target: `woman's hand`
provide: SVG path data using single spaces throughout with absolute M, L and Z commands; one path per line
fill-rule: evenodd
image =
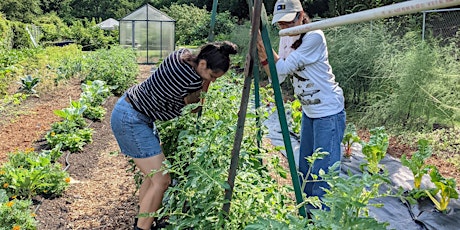
M 197 90 L 199 91 L 196 91 L 187 95 L 184 99 L 184 101 L 186 105 L 190 104 L 197 103 L 200 101 L 201 90 Z

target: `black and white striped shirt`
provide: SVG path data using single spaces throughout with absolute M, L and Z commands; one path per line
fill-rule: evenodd
M 181 49 L 172 53 L 163 61 L 155 72 L 147 79 L 143 82 L 132 87 L 127 90 L 127 96 L 135 109 L 155 120 L 159 120 L 163 121 L 172 119 L 180 115 L 183 107 L 185 106 L 184 98 L 189 94 L 197 91 L 202 88 L 202 79 L 191 66 L 180 58 L 183 53 L 190 52 L 188 49 Z

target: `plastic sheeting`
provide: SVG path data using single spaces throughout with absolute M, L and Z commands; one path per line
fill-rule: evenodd
M 437 230 L 447 230 L 460 229 L 460 200 L 451 200 L 448 207 L 449 212 L 445 214 L 436 210 L 432 202 L 428 199 L 413 205 L 402 202 L 398 197 L 385 197 L 373 199 L 371 202 L 380 203 L 384 206 L 379 208 L 371 206 L 369 214 L 380 222 L 385 222 L 389 223 L 389 229 L 420 230 L 424 229 Z M 389 178 L 392 183 L 390 188 L 396 190 L 401 187 L 406 191 L 411 190 L 413 185 L 413 176 L 411 171 L 406 167 L 402 165 L 399 159 L 387 155 L 379 162 L 389 172 Z M 365 162 L 364 156 L 361 151 L 361 146 L 358 144 L 354 144 L 352 157 L 348 159 L 342 159 L 341 168 L 341 174 L 346 177 L 348 170 L 355 174 L 361 174 L 360 165 Z M 268 129 L 268 133 L 265 138 L 269 138 L 274 146 L 284 146 L 284 143 L 278 118 L 277 111 L 268 117 L 264 124 Z M 291 132 L 291 141 L 296 161 L 296 167 L 298 163 L 299 140 L 298 136 Z M 423 176 L 421 187 L 428 188 L 435 188 L 431 182 L 429 176 Z M 286 153 L 283 149 L 282 153 L 286 156 Z

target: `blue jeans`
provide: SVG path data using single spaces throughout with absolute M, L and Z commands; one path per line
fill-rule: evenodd
M 143 114 L 135 110 L 131 104 L 126 101 L 126 94 L 124 94 L 117 102 L 111 114 L 111 127 L 114 135 L 120 148 L 122 153 L 133 158 L 148 158 L 162 153 L 159 136 L 158 132 L 154 123 L 154 120 Z
M 314 162 L 311 172 L 307 180 L 312 180 L 311 174 L 319 175 L 320 169 L 324 170 L 327 174 L 328 168 L 341 159 L 341 142 L 343 138 L 345 129 L 346 115 L 345 110 L 337 114 L 325 117 L 317 118 L 309 118 L 303 113 L 300 139 L 299 160 L 299 173 L 302 173 L 299 177 L 301 185 L 310 167 L 308 162 L 305 158 L 312 155 L 316 149 L 321 148 L 321 150 L 330 153 L 322 159 L 319 159 Z M 320 199 L 325 193 L 322 188 L 328 189 L 329 187 L 327 183 L 323 181 L 319 182 L 307 182 L 303 192 L 308 196 L 318 196 Z M 309 205 L 310 209 L 313 206 Z M 318 179 L 321 180 L 320 176 Z

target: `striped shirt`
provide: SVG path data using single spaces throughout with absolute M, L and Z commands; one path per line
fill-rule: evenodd
M 180 115 L 183 107 L 185 106 L 184 98 L 189 94 L 197 91 L 202 88 L 202 79 L 191 66 L 181 59 L 181 55 L 190 52 L 188 49 L 181 49 L 172 53 L 163 61 L 155 72 L 147 79 L 143 82 L 133 86 L 127 90 L 127 96 L 136 110 L 150 117 L 155 120 L 159 120 L 164 121 L 172 119 Z

